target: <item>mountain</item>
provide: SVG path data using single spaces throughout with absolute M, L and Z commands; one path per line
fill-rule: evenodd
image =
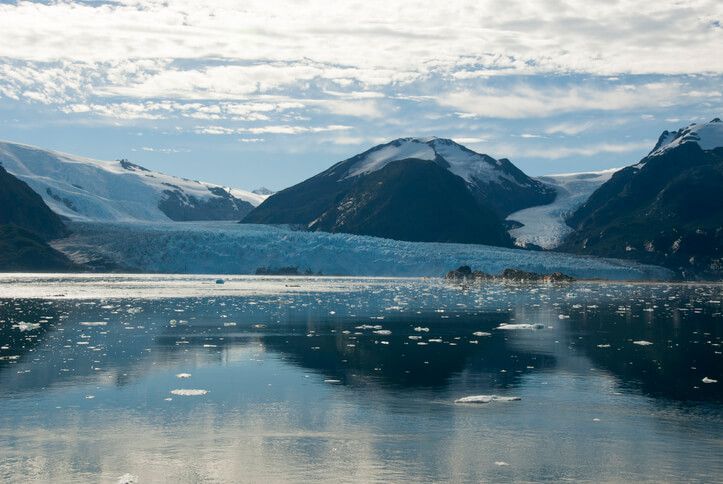
M 553 249 L 562 243 L 566 236 L 574 230 L 565 222 L 569 216 L 590 197 L 593 192 L 609 179 L 619 168 L 591 172 L 546 175 L 535 178 L 539 181 L 554 188 L 557 194 L 556 198 L 549 204 L 526 208 L 511 214 L 506 219 L 510 226 L 508 231 L 513 238 L 516 246 L 530 248 Z
M 53 211 L 72 220 L 91 221 L 144 221 L 237 220 L 243 217 L 264 200 L 265 196 L 211 184 L 171 176 L 149 170 L 126 160 L 112 161 L 100 161 L 41 149 L 16 143 L 0 142 L 0 161 L 9 172 L 25 182 L 38 193 Z
M 67 235 L 68 232 L 59 216 L 50 210 L 41 197 L 30 188 L 27 184 L 11 175 L 0 164 L 0 272 L 19 271 L 56 270 L 60 271 L 77 270 L 76 266 L 68 260 L 66 256 L 49 246 L 46 241 Z
M 325 171 L 303 182 L 272 195 L 244 219 L 243 223 L 284 224 L 302 225 L 312 230 L 349 233 L 412 241 L 460 242 L 508 246 L 512 243 L 501 221 L 506 215 L 522 208 L 553 201 L 555 194 L 554 189 L 528 177 L 506 159 L 497 160 L 470 150 L 448 139 L 430 138 L 403 138 L 376 147 L 334 165 Z
M 14 225 L 6 224 L 0 226 L 0 272 L 33 271 L 57 271 L 61 272 L 76 271 L 80 268 L 70 261 L 65 255 L 51 247 L 47 243 L 42 237 L 35 233 Z
M 67 234 L 67 230 L 59 216 L 49 209 L 40 196 L 30 188 L 27 184 L 10 174 L 0 164 L 0 225 L 13 225 L 34 233 L 46 240 L 61 237 Z
M 695 124 L 673 132 L 665 131 L 651 152 L 638 163 L 617 172 L 605 183 L 569 218 L 568 222 L 575 230 L 559 249 L 588 254 L 632 258 L 646 262 L 660 264 L 677 270 L 684 276 L 723 277 L 723 123 L 717 118 L 710 122 L 699 125 Z

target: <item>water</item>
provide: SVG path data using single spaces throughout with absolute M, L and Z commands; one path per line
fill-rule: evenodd
M 723 370 L 721 351 L 723 285 L 579 284 L 565 286 L 523 286 L 492 284 L 463 289 L 437 280 L 329 278 L 229 278 L 217 285 L 213 276 L 75 276 L 3 275 L 0 284 L 0 481 L 100 482 L 455 481 L 568 481 L 720 482 L 723 475 Z M 473 395 L 519 397 L 520 401 L 494 401 L 484 404 L 458 404 L 455 399 Z M 502 324 L 535 324 L 542 329 L 497 330 Z

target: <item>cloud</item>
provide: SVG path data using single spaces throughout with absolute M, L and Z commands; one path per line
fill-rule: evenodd
M 600 143 L 578 146 L 527 147 L 523 147 L 512 145 L 502 145 L 494 147 L 494 152 L 504 154 L 500 156 L 507 156 L 515 158 L 531 158 L 550 159 L 550 160 L 573 157 L 590 157 L 603 154 L 614 154 L 644 152 L 649 151 L 656 141 L 650 140 L 639 142 L 617 143 Z
M 249 133 L 254 135 L 263 134 L 271 134 L 294 135 L 306 133 L 319 133 L 337 131 L 344 131 L 354 129 L 350 126 L 340 125 L 314 126 L 273 125 L 265 126 L 232 128 L 221 126 L 215 126 L 197 127 L 194 131 L 199 134 L 223 135 Z
M 441 106 L 459 110 L 459 117 L 481 117 L 511 119 L 537 117 L 544 117 L 573 112 L 596 111 L 618 111 L 652 107 L 671 106 L 681 101 L 677 97 L 681 87 L 680 83 L 652 83 L 611 87 L 588 87 L 575 84 L 569 87 L 537 87 L 527 84 L 519 84 L 501 88 L 484 88 L 476 90 L 461 90 L 444 93 L 437 97 L 436 102 Z

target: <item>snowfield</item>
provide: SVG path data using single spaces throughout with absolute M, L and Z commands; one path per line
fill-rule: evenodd
M 596 172 L 549 175 L 540 177 L 536 179 L 553 187 L 557 190 L 557 196 L 551 204 L 532 207 L 510 214 L 506 220 L 520 222 L 524 226 L 509 230 L 510 235 L 515 239 L 516 246 L 524 247 L 529 244 L 534 244 L 544 249 L 552 249 L 558 246 L 567 235 L 574 230 L 565 223 L 566 218 L 576 209 L 584 203 L 597 188 L 612 177 L 619 168 L 615 168 Z
M 363 236 L 317 232 L 296 231 L 281 227 L 220 222 L 164 223 L 98 223 L 77 222 L 69 224 L 73 236 L 53 242 L 54 246 L 79 262 L 100 258 L 113 261 L 127 268 L 134 268 L 146 272 L 200 274 L 252 274 L 260 267 L 278 268 L 292 266 L 326 275 L 375 276 L 440 276 L 464 263 L 478 270 L 496 274 L 508 267 L 546 273 L 558 271 L 580 278 L 597 278 L 618 280 L 665 279 L 672 276 L 672 272 L 659 267 L 642 265 L 627 261 L 596 258 L 549 252 L 538 252 L 478 245 L 406 242 Z
M 666 131 L 662 134 L 658 143 L 650 155 L 655 156 L 659 155 L 668 150 L 689 142 L 694 142 L 698 144 L 702 150 L 712 150 L 716 148 L 723 147 L 723 122 L 717 118 L 707 123 L 701 124 L 693 123 L 687 127 L 672 132 Z
M 169 190 L 178 192 L 188 204 L 192 199 L 203 202 L 219 197 L 220 189 L 228 195 L 257 207 L 267 196 L 173 176 L 152 171 L 128 162 L 95 160 L 10 142 L 0 142 L 0 161 L 6 170 L 26 183 L 39 194 L 53 211 L 72 220 L 89 221 L 170 221 L 169 217 L 159 208 L 159 204 Z
M 499 168 L 500 162 L 486 155 L 477 153 L 449 140 L 433 137 L 429 138 L 403 138 L 373 149 L 355 163 L 346 176 L 351 177 L 372 173 L 395 161 L 412 158 L 432 161 L 440 157 L 447 163 L 446 168 L 470 184 L 480 181 L 487 183 L 498 183 L 503 179 L 510 183 L 518 183 Z

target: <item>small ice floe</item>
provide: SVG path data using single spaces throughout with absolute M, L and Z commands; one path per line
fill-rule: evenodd
M 517 323 L 511 324 L 507 323 L 503 323 L 494 329 L 503 330 L 533 330 L 544 329 L 545 325 L 537 323 L 536 324 L 522 323 Z
M 182 379 L 187 379 L 191 377 L 192 375 L 189 373 L 180 373 L 176 375 L 177 378 Z
M 12 329 L 17 329 L 22 332 L 27 331 L 31 331 L 40 328 L 40 324 L 38 323 L 34 323 L 20 322 L 11 326 Z
M 427 327 L 423 327 L 419 326 L 414 328 L 414 331 L 419 332 L 429 332 L 429 328 Z
M 393 333 L 389 330 L 379 329 L 381 330 L 377 330 L 373 331 L 374 334 L 383 335 L 390 335 Z
M 117 483 L 118 484 L 136 484 L 138 481 L 138 477 L 132 474 L 128 473 L 126 473 L 118 478 Z
M 514 401 L 520 401 L 521 397 L 509 396 L 485 395 L 474 395 L 460 398 L 454 401 L 457 403 L 471 403 L 478 404 L 489 403 L 495 401 L 505 402 Z
M 593 422 L 600 422 L 600 419 L 598 418 L 593 418 Z
M 491 335 L 491 333 L 487 332 L 479 331 L 477 331 L 473 333 L 473 336 L 480 337 L 492 336 Z
M 331 384 L 340 384 L 341 382 L 341 380 L 335 379 L 326 379 L 325 378 L 324 383 Z
M 645 340 L 637 340 L 632 342 L 634 344 L 642 346 L 646 346 L 653 345 L 653 343 L 649 341 Z
M 90 400 L 95 398 L 95 396 L 93 395 L 87 395 L 86 394 L 85 399 Z
M 702 380 L 702 382 L 708 384 L 716 383 L 719 382 L 715 379 L 710 378 L 708 377 L 704 377 Z
M 509 466 L 509 463 L 502 461 L 497 461 L 496 460 L 495 465 L 500 466 Z
M 79 324 L 82 326 L 94 327 L 101 326 L 106 326 L 107 324 L 107 322 L 103 321 L 98 321 L 94 322 L 80 322 Z
M 200 396 L 208 394 L 208 390 L 202 389 L 173 389 L 170 393 L 174 395 L 181 396 Z

